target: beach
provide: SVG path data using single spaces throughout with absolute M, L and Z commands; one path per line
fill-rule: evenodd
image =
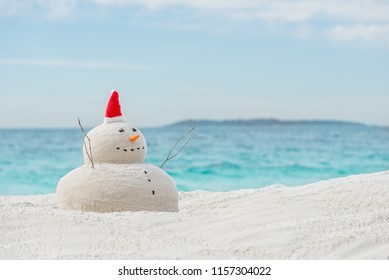
M 67 210 L 55 207 L 55 195 L 0 196 L 0 259 L 389 259 L 389 171 L 349 176 L 296 187 L 277 185 L 256 189 L 245 189 L 227 192 L 211 192 L 203 191 L 179 192 L 179 213 L 156 212 L 133 212 L 97 213 Z

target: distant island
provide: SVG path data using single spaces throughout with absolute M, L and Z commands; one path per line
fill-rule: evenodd
M 361 123 L 344 121 L 328 120 L 290 120 L 268 119 L 245 119 L 247 120 L 242 119 L 222 120 L 212 120 L 206 119 L 198 120 L 194 119 L 185 120 L 181 121 L 168 125 L 169 126 L 188 126 L 196 124 L 203 126 L 222 125 L 248 125 L 252 126 L 273 125 L 344 125 L 367 126 Z

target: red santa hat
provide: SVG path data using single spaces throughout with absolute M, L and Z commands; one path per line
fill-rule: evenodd
M 116 122 L 123 122 L 125 121 L 123 116 L 122 116 L 120 103 L 119 102 L 119 96 L 117 91 L 116 90 L 112 90 L 111 96 L 108 103 L 104 120 L 105 125 L 106 124 Z

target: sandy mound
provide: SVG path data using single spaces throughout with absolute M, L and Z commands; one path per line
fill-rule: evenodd
M 0 196 L 0 259 L 7 259 L 388 259 L 389 252 L 389 171 L 378 173 L 345 177 L 294 188 L 279 186 L 275 186 L 254 190 L 243 190 L 223 193 L 199 191 L 179 194 L 179 213 L 140 212 L 102 213 L 81 212 L 56 208 L 54 202 L 54 195 L 20 196 Z

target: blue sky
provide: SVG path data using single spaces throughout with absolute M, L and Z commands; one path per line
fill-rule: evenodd
M 124 116 L 130 123 L 140 126 L 156 126 L 190 118 L 232 119 L 237 118 L 322 119 L 339 119 L 389 126 L 389 1 L 351 0 L 347 1 L 265 0 L 199 0 L 92 0 L 88 1 L 66 0 L 34 0 L 16 1 L 0 0 L 0 127 L 76 127 L 78 115 L 86 126 L 94 126 L 102 122 L 106 104 L 112 88 L 119 91 Z

